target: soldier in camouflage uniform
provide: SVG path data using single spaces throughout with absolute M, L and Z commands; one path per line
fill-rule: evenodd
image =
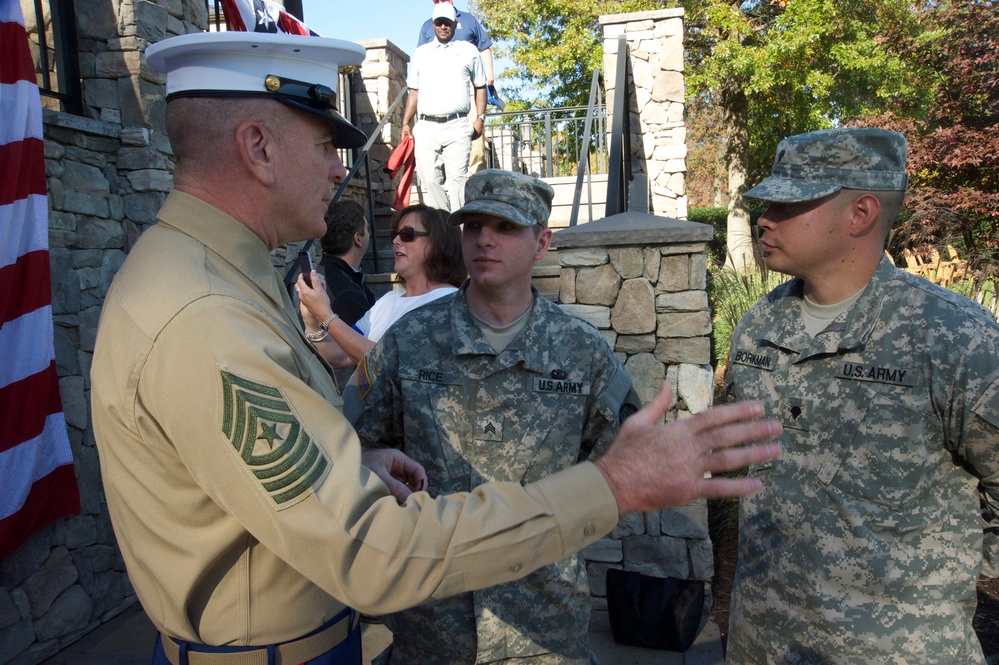
M 467 492 L 488 481 L 533 482 L 600 453 L 610 444 L 622 420 L 640 406 L 630 378 L 597 329 L 539 296 L 531 284 L 531 267 L 546 254 L 552 234 L 547 227 L 553 191 L 545 182 L 521 174 L 485 169 L 466 182 L 464 207 L 450 216 L 451 224 L 463 224 L 463 250 L 470 277 L 456 295 L 422 307 L 393 328 L 357 370 L 357 391 L 347 390 L 345 410 L 365 445 L 398 447 L 425 466 L 433 493 Z M 515 661 L 530 664 L 589 664 L 588 631 L 590 608 L 586 563 L 574 555 L 513 582 L 433 602 L 385 618 L 394 636 L 391 663 L 439 663 L 448 665 Z
M 745 194 L 770 203 L 760 222 L 762 252 L 768 268 L 797 277 L 774 290 L 745 315 L 733 335 L 726 389 L 736 398 L 761 400 L 784 425 L 781 460 L 750 467 L 764 482 L 764 489 L 741 504 L 739 557 L 730 616 L 729 664 L 984 664 L 983 653 L 972 627 L 978 574 L 995 575 L 996 541 L 985 529 L 979 497 L 990 515 L 999 497 L 999 334 L 994 318 L 977 304 L 897 268 L 883 255 L 884 241 L 904 197 L 907 144 L 899 133 L 855 128 L 815 132 L 787 138 L 779 144 L 772 176 Z

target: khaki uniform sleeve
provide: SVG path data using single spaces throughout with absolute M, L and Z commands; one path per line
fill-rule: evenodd
M 393 612 L 432 599 L 516 579 L 541 566 L 557 561 L 611 531 L 617 520 L 616 504 L 599 471 L 588 463 L 525 487 L 510 483 L 486 485 L 470 493 L 431 499 L 422 492 L 400 507 L 377 478 L 360 465 L 360 443 L 344 416 L 307 383 L 310 372 L 323 370 L 317 359 L 301 357 L 266 316 L 235 299 L 209 298 L 189 306 L 163 330 L 140 375 L 134 417 L 140 432 L 169 441 L 201 490 L 269 550 L 334 597 L 367 613 Z

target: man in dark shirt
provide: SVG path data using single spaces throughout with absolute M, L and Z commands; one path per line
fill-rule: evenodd
M 348 325 L 354 325 L 375 302 L 375 297 L 365 282 L 365 277 L 360 268 L 362 259 L 370 243 L 370 238 L 363 207 L 355 201 L 344 199 L 331 204 L 325 216 L 327 230 L 321 241 L 323 252 L 321 266 L 325 274 L 327 291 L 330 298 L 332 310 Z

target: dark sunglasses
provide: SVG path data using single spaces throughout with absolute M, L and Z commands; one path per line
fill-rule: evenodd
M 435 20 L 434 19 L 433 24 L 438 27 L 447 26 L 453 26 L 454 22 L 444 18 L 439 18 Z
M 394 241 L 398 237 L 403 242 L 413 242 L 417 237 L 428 236 L 429 232 L 422 231 L 424 232 L 416 231 L 413 227 L 405 226 L 391 232 L 391 240 Z

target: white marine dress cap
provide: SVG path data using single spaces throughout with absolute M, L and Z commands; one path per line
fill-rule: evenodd
M 180 97 L 243 97 L 270 98 L 328 120 L 335 128 L 335 146 L 342 148 L 355 148 L 363 145 L 368 138 L 336 110 L 340 66 L 361 65 L 365 56 L 365 48 L 353 42 L 312 36 L 234 31 L 193 33 L 169 38 L 151 45 L 146 50 L 147 60 L 152 67 L 166 74 L 166 101 Z

